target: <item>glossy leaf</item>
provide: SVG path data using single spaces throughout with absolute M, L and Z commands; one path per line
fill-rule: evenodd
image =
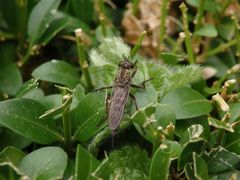
M 8 147 L 6 147 L 0 154 L 0 174 L 1 174 L 6 178 L 17 178 L 17 175 L 15 174 L 22 175 L 22 173 L 17 167 L 17 165 L 21 159 L 25 156 L 25 153 L 18 149 L 10 146 Z
M 234 131 L 230 124 L 226 123 L 227 122 L 223 122 L 211 117 L 208 118 L 209 125 L 219 129 L 224 129 L 230 132 L 234 132 Z
M 2 133 L 0 133 L 0 150 L 1 150 L 8 146 L 12 146 L 20 149 L 23 149 L 30 145 L 32 142 L 32 141 L 16 133 L 11 131 L 6 130 Z
M 157 104 L 155 112 L 156 122 L 157 120 L 157 125 L 162 127 L 164 130 L 169 124 L 173 123 L 171 124 L 175 125 L 175 121 L 176 119 L 174 111 L 171 107 L 172 106 L 170 106 L 166 104 Z
M 27 155 L 19 162 L 18 167 L 21 171 L 31 179 L 58 179 L 62 177 L 65 169 L 67 165 L 67 162 L 68 158 L 66 153 L 61 148 L 57 147 L 46 147 L 38 149 L 32 152 Z
M 103 109 L 100 110 L 89 118 L 80 126 L 78 128 L 74 134 L 74 139 L 76 139 L 82 142 L 85 142 L 89 140 L 96 134 L 100 131 L 102 127 L 100 126 L 99 128 L 99 124 L 102 120 L 104 122 L 105 118 L 104 120 L 105 114 L 105 110 Z
M 137 179 L 146 180 L 147 178 L 147 174 L 149 167 L 149 161 L 147 153 L 145 150 L 143 150 L 137 146 L 125 146 L 121 148 L 121 149 L 113 151 L 102 163 L 96 170 L 93 174 L 96 178 L 97 177 L 105 179 L 116 179 L 121 173 L 121 178 L 124 179 Z
M 196 35 L 207 37 L 215 37 L 219 34 L 218 33 L 215 27 L 216 26 L 211 25 L 206 25 L 202 27 L 198 30 L 194 32 Z
M 28 138 L 35 142 L 43 144 L 47 144 L 57 140 L 62 140 L 61 134 L 60 136 L 57 131 L 55 125 L 53 121 L 49 119 L 41 120 L 40 121 L 38 117 L 45 112 L 45 108 L 42 105 L 35 101 L 27 99 L 13 99 L 9 100 L 3 101 L 0 104 L 0 124 L 23 136 Z
M 28 35 L 30 38 L 30 44 L 33 45 L 42 35 L 48 28 L 50 23 L 52 20 L 53 19 L 49 18 L 50 16 L 55 14 L 58 7 L 60 3 L 60 0 L 51 0 L 53 1 L 45 0 L 40 0 L 37 5 L 33 8 L 29 17 L 27 31 L 28 29 Z
M 48 29 L 45 32 L 39 41 L 39 43 L 44 44 L 42 45 L 46 45 L 55 35 L 56 37 L 56 34 L 66 27 L 69 21 L 70 20 L 66 17 L 68 16 L 63 16 L 65 15 L 58 12 L 56 12 L 56 15 L 55 13 L 54 18 L 50 24 Z
M 96 92 L 94 93 L 90 93 L 84 96 L 83 99 L 81 99 L 78 105 L 74 110 L 73 112 L 74 116 L 73 126 L 76 127 L 83 125 L 87 120 L 97 113 L 99 113 L 99 110 L 105 107 L 105 93 L 100 93 L 102 92 L 96 93 Z
M 76 180 L 88 179 L 90 175 L 91 172 L 95 170 L 100 163 L 99 163 L 97 159 L 96 159 L 85 149 L 79 144 L 78 143 L 77 150 L 76 160 L 75 171 L 75 176 Z
M 44 105 L 45 109 L 50 110 L 48 109 L 53 109 L 58 107 L 61 106 L 62 102 L 62 95 L 58 94 L 54 94 L 46 96 L 39 101 L 40 103 Z
M 200 180 L 204 180 L 208 179 L 208 168 L 207 164 L 201 156 L 195 153 L 193 153 L 193 158 L 194 174 L 196 179 Z
M 79 83 L 79 76 L 76 69 L 72 66 L 66 62 L 58 60 L 53 60 L 49 62 L 47 62 L 41 65 L 33 71 L 32 76 L 38 79 L 39 79 L 55 83 L 57 83 L 68 86 L 68 87 L 73 88 Z
M 32 90 L 37 88 L 38 86 L 38 80 L 36 79 L 31 79 L 27 81 L 23 84 L 21 86 L 17 92 L 16 94 L 16 98 L 20 98 L 24 96 L 24 94 L 25 94 Z
M 238 155 L 227 150 L 221 147 L 216 147 L 218 148 L 213 149 L 208 156 L 208 165 L 209 173 L 212 174 L 226 173 L 227 171 L 231 172 L 235 170 L 235 171 L 239 171 L 240 169 L 239 165 L 240 161 L 240 155 Z
M 184 133 L 181 138 L 180 140 L 181 144 L 184 144 L 189 142 L 190 141 L 198 138 L 201 137 L 201 136 L 203 132 L 204 131 L 203 126 L 199 125 L 201 124 L 196 124 L 191 126 L 184 132 Z
M 217 27 L 219 34 L 222 38 L 228 41 L 233 38 L 233 37 L 235 34 L 235 25 L 233 20 L 229 17 L 224 17 L 226 18 L 223 18 L 221 22 Z
M 141 109 L 134 114 L 131 118 L 133 122 L 135 127 L 140 134 L 146 139 L 151 142 L 155 141 L 154 140 L 154 132 L 157 131 L 157 125 L 155 129 L 153 125 L 156 120 L 154 115 L 155 109 L 155 105 L 150 105 L 146 107 L 142 109 Z
M 167 64 L 177 64 L 178 60 L 178 58 L 176 54 L 168 53 L 161 53 L 161 55 L 160 56 L 163 61 Z
M 154 154 L 151 161 L 149 176 L 150 178 L 148 179 L 152 180 L 159 179 L 163 180 L 167 180 L 169 175 L 169 170 L 172 159 L 173 160 L 179 157 L 181 150 L 181 145 L 174 141 L 169 141 L 167 140 L 163 142 Z
M 165 96 L 163 98 L 161 101 L 162 104 L 167 104 L 171 106 L 175 111 L 176 117 L 178 119 L 182 119 L 191 118 L 203 115 L 208 113 L 212 110 L 212 106 L 211 104 L 206 98 L 196 91 L 190 88 L 184 87 L 173 90 Z
M 67 8 L 66 8 L 68 12 L 72 14 L 79 19 L 83 20 L 84 22 L 89 23 L 92 21 L 94 12 L 93 9 L 94 11 L 93 5 L 94 5 L 92 1 L 80 0 L 71 0 L 67 2 Z M 88 11 L 87 12 L 84 10 L 88 9 Z
M 209 0 L 205 1 L 204 8 L 204 9 L 213 13 L 217 12 L 218 10 L 218 4 L 214 1 L 207 1 Z M 201 0 L 187 0 L 186 2 L 192 6 L 197 7 L 199 6 Z
M 195 152 L 199 154 L 200 153 L 204 150 L 206 144 L 205 140 L 202 139 L 202 138 L 199 138 L 192 140 L 185 144 L 180 155 L 178 162 L 178 170 L 184 169 L 182 168 L 186 165 L 185 164 L 193 161 L 192 156 L 193 152 Z
M 0 91 L 4 93 L 6 93 L 10 95 L 15 95 L 17 91 L 20 87 L 22 84 L 22 79 L 20 71 L 14 63 L 0 63 L 0 77 L 1 81 L 0 86 Z

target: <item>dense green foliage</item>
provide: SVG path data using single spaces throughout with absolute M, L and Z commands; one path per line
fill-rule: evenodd
M 157 6 L 160 13 L 159 22 L 156 52 L 150 54 L 146 53 L 147 48 L 144 44 L 144 35 L 147 39 L 155 32 L 144 28 L 132 46 L 125 42 L 130 42 L 121 26 L 121 20 L 127 16 L 126 2 L 113 1 L 116 7 L 108 1 L 98 0 L 0 0 L 0 179 L 97 179 L 128 179 L 132 180 L 148 179 L 153 180 L 182 179 L 215 180 L 240 179 L 240 82 L 239 78 L 240 66 L 240 4 L 235 0 L 187 0 L 182 2 L 163 0 Z M 113 137 L 110 129 L 107 125 L 105 99 L 111 90 L 96 92 L 94 89 L 112 85 L 117 74 L 118 65 L 125 56 L 132 62 L 136 61 L 137 71 L 132 84 L 140 85 L 145 79 L 154 78 L 146 84 L 146 89 L 130 89 L 140 109 L 136 112 L 134 103 L 129 100 L 126 106 L 124 117 L 117 131 L 117 135 Z M 131 13 L 137 23 L 141 23 L 140 16 L 142 9 L 141 0 L 132 0 Z M 172 19 L 174 23 L 172 33 L 168 33 L 167 21 Z

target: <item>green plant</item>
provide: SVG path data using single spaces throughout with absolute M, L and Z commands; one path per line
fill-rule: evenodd
M 36 0 L 0 1 L 0 39 L 4 41 L 0 45 L 1 70 L 0 75 L 0 179 L 96 179 L 184 179 L 236 179 L 240 178 L 239 123 L 240 114 L 239 91 L 239 16 L 236 12 L 231 18 L 225 13 L 233 2 L 227 1 L 222 4 L 216 1 L 200 0 L 188 0 L 179 6 L 182 19 L 175 19 L 180 25 L 180 36 L 161 35 L 158 40 L 162 44 L 158 48 L 156 60 L 142 56 L 139 52 L 148 32 L 143 31 L 133 48 L 129 47 L 119 35 L 115 21 L 118 16 L 118 11 L 113 11 L 102 1 L 87 1 L 69 0 L 65 2 L 42 0 Z M 133 84 L 139 84 L 145 80 L 154 77 L 147 84 L 145 89 L 131 89 L 141 110 L 136 111 L 134 105 L 129 101 L 112 148 L 112 134 L 105 120 L 106 115 L 105 98 L 109 90 L 95 93 L 94 89 L 112 85 L 117 73 L 118 64 L 124 57 L 128 57 L 131 62 L 137 60 L 137 72 L 133 80 Z M 165 24 L 171 9 L 170 2 L 164 1 L 161 8 L 165 10 L 160 23 Z M 215 75 L 207 74 L 212 79 L 203 79 L 202 75 L 203 69 L 210 66 L 216 70 Z M 139 1 L 133 1 L 133 14 L 136 18 L 139 14 L 138 7 Z M 208 14 L 212 15 L 213 23 L 206 23 Z M 160 33 L 167 32 L 166 27 L 161 25 Z M 191 5 L 195 11 L 187 11 Z M 13 13 L 9 14 L 8 9 L 13 9 Z M 94 5 L 99 8 L 94 13 Z M 90 10 L 83 13 L 83 9 Z

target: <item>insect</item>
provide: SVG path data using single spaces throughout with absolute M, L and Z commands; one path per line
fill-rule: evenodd
M 132 84 L 132 79 L 135 75 L 137 71 L 136 64 L 137 61 L 133 63 L 131 62 L 126 58 L 124 58 L 124 60 L 119 63 L 118 68 L 118 73 L 116 78 L 115 79 L 113 86 L 109 86 L 97 89 L 95 90 L 97 91 L 105 89 L 109 89 L 111 88 L 113 89 L 111 95 L 112 96 L 107 96 L 106 101 L 106 110 L 108 123 L 109 127 L 112 131 L 113 137 L 116 133 L 117 129 L 119 126 L 123 116 L 125 107 L 129 97 L 134 101 L 137 110 L 139 109 L 138 108 L 135 97 L 134 95 L 130 93 L 130 87 L 141 88 L 145 88 L 145 83 L 152 79 L 152 78 L 142 82 L 141 86 Z

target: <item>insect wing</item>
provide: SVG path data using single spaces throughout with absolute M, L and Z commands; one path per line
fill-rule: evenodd
M 109 120 L 109 126 L 111 130 L 114 130 L 118 128 L 120 123 L 123 116 L 124 111 L 125 107 L 129 94 L 129 87 L 121 88 L 123 87 L 115 87 L 113 93 L 111 100 L 111 101 L 109 109 L 108 122 Z

